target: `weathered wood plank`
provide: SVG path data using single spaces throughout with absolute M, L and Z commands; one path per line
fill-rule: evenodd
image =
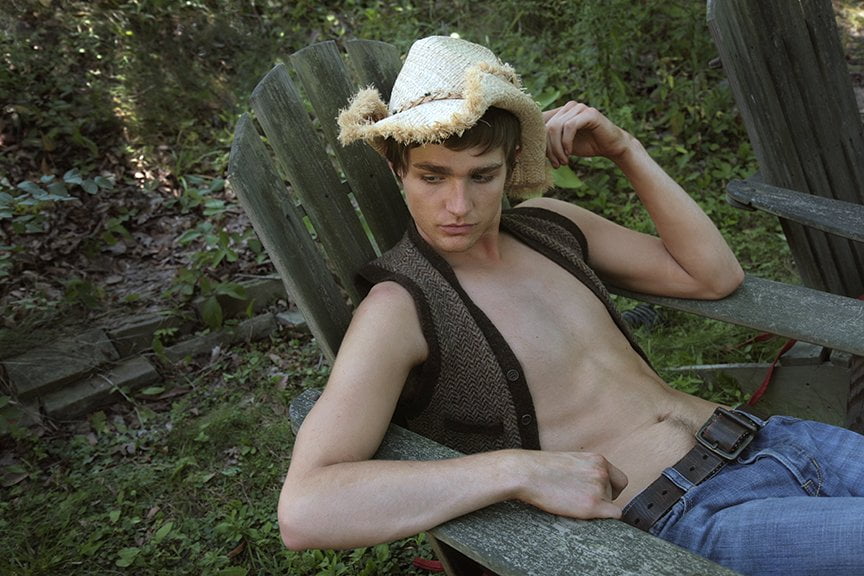
M 30 400 L 62 388 L 66 384 L 76 381 L 103 366 L 119 359 L 118 351 L 102 329 L 95 328 L 87 331 L 73 338 L 66 338 L 47 343 L 17 356 L 5 359 L 0 365 L 0 369 L 5 369 L 7 381 L 12 387 L 11 391 L 17 399 Z
M 719 300 L 699 300 L 681 299 L 639 294 L 610 287 L 615 293 L 705 317 L 723 321 L 859 355 L 864 354 L 864 301 L 816 290 L 802 286 L 790 285 L 747 275 L 742 286 L 731 295 Z
M 710 576 L 731 575 L 736 573 L 616 520 L 578 521 L 555 516 L 519 502 L 504 502 L 455 519 L 429 531 L 439 540 L 503 576 L 515 576 L 567 574 L 590 574 L 598 576 L 627 575 L 691 575 Z M 392 424 L 375 458 L 392 460 L 436 460 L 457 457 L 459 453 Z M 318 391 L 310 390 L 297 397 L 290 405 L 290 418 L 296 432 L 318 395 Z
M 738 207 L 761 210 L 782 218 L 792 220 L 812 228 L 860 242 L 864 242 L 864 205 L 811 195 L 781 188 L 762 183 L 733 180 L 727 185 L 727 198 Z
M 228 183 L 237 195 L 291 297 L 302 311 L 313 334 L 327 357 L 332 361 L 351 318 L 351 312 L 319 250 L 309 235 L 305 225 L 287 195 L 281 178 L 277 173 L 269 154 L 253 125 L 250 117 L 244 113 L 237 125 L 229 158 Z
M 340 165 L 381 252 L 388 249 L 400 239 L 408 222 L 408 213 L 397 184 L 385 161 L 364 143 L 357 143 L 344 147 L 337 142 L 338 126 L 334 120 L 357 90 L 334 42 L 322 42 L 302 49 L 291 56 L 291 60 L 308 98 L 321 122 L 321 129 Z M 395 49 L 381 43 L 365 43 L 351 48 L 356 52 L 365 51 L 365 55 L 355 65 L 361 68 L 372 65 L 368 62 L 377 58 L 381 60 L 367 73 L 369 78 L 383 78 L 388 75 L 391 86 L 400 65 Z
M 709 26 L 757 157 L 764 180 L 770 184 L 811 194 L 860 204 L 864 203 L 864 127 L 860 121 L 835 23 L 831 0 L 803 0 L 791 4 L 786 0 L 709 0 L 708 9 Z M 781 222 L 805 284 L 854 297 L 864 292 L 864 246 L 786 221 Z
M 261 125 L 274 152 L 278 164 L 290 182 L 294 192 L 298 197 L 341 281 L 342 285 L 356 304 L 361 299 L 354 286 L 354 277 L 359 267 L 375 257 L 375 253 L 342 184 L 335 171 L 310 119 L 305 106 L 284 65 L 276 65 L 255 88 L 250 99 L 258 121 Z
M 389 102 L 393 84 L 401 68 L 402 61 L 398 50 L 394 45 L 384 42 L 365 40 L 351 40 L 346 42 L 345 46 L 349 61 L 361 85 L 366 86 L 372 85 L 378 89 L 384 102 Z

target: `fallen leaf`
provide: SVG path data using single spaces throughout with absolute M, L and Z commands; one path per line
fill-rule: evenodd
M 240 554 L 245 550 L 246 545 L 245 541 L 241 541 L 236 547 L 227 553 L 227 557 L 230 559 L 235 557 Z
M 29 477 L 29 473 L 23 472 L 25 473 L 4 474 L 2 477 L 2 481 L 0 481 L 0 485 L 5 488 L 11 487 L 21 482 Z

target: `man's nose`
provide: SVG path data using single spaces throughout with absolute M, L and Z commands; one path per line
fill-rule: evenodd
M 470 205 L 469 192 L 465 183 L 455 178 L 447 196 L 447 210 L 454 215 L 465 215 L 470 209 Z

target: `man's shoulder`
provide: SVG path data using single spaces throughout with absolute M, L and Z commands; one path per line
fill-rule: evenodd
M 585 210 L 567 201 L 549 197 L 538 197 L 529 199 L 519 204 L 514 208 L 513 212 L 518 213 L 523 211 L 528 212 L 537 212 L 550 214 L 553 219 L 556 215 L 577 222 L 579 214 Z
M 385 312 L 389 315 L 395 315 L 397 316 L 409 308 L 413 309 L 414 301 L 408 290 L 398 282 L 390 280 L 385 280 L 372 286 L 358 308 L 358 311 L 362 308 Z
M 516 205 L 515 209 L 526 208 L 540 208 L 553 211 L 559 211 L 561 204 L 568 204 L 565 202 L 554 198 L 543 196 L 540 197 L 530 198 Z
M 568 202 L 552 198 L 541 197 L 524 201 L 508 212 L 508 219 L 517 219 L 516 224 L 510 220 L 504 225 L 512 229 L 516 228 L 529 229 L 532 236 L 555 238 L 569 244 L 574 243 L 578 244 L 583 257 L 587 257 L 588 244 L 586 235 L 582 227 L 585 210 Z
M 408 290 L 398 283 L 391 281 L 384 281 L 373 286 L 368 294 L 358 306 L 352 321 L 352 328 L 355 324 L 361 333 L 376 335 L 371 341 L 377 346 L 392 347 L 404 347 L 408 341 L 414 343 L 412 358 L 425 358 L 426 350 L 415 302 Z

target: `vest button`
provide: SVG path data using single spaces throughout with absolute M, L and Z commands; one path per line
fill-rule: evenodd
M 525 414 L 523 415 L 522 415 L 520 420 L 522 425 L 526 426 L 532 423 L 533 419 L 531 415 L 529 414 Z
M 509 381 L 514 382 L 519 379 L 519 372 L 515 369 L 511 369 L 506 372 L 506 377 Z

